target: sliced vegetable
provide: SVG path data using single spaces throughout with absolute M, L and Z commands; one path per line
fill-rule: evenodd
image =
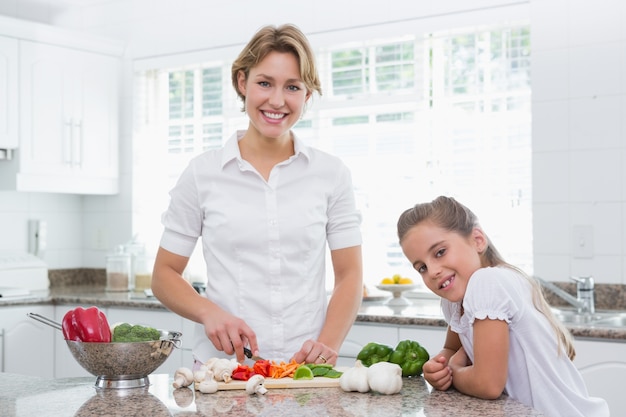
M 297 368 L 294 373 L 293 378 L 295 380 L 312 380 L 314 377 L 313 371 L 308 366 L 302 365 Z
M 107 343 L 111 342 L 111 331 L 105 314 L 96 307 L 93 306 L 88 308 L 78 307 L 67 312 L 64 316 L 62 322 L 62 328 L 65 339 L 69 340 L 87 342 L 98 342 Z
M 292 359 L 288 364 L 283 361 L 279 363 L 272 361 L 270 369 L 270 377 L 275 378 L 292 377 L 295 371 L 299 366 L 304 365 L 304 363 L 299 363 Z
M 245 365 L 244 365 L 239 364 L 232 372 L 232 379 L 246 381 L 248 381 L 255 373 L 253 369 Z
M 336 369 L 330 369 L 324 376 L 324 377 L 331 378 L 339 378 L 342 376 L 343 372 L 335 370 Z
M 268 360 L 259 360 L 254 363 L 253 368 L 255 374 L 261 375 L 265 377 L 269 377 L 270 376 L 271 368 L 271 362 Z

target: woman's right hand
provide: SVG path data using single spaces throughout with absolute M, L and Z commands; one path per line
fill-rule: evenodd
M 243 352 L 243 348 L 248 345 L 253 354 L 258 354 L 258 348 L 256 336 L 254 332 L 247 324 L 244 320 L 229 313 L 220 308 L 215 304 L 209 314 L 205 315 L 202 321 L 206 334 L 217 350 L 222 351 L 228 355 L 236 354 L 237 361 L 241 363 L 245 360 L 245 356 Z
M 443 355 L 439 354 L 426 362 L 423 366 L 423 375 L 426 381 L 437 390 L 447 390 L 452 384 L 452 372 L 448 364 L 447 358 Z

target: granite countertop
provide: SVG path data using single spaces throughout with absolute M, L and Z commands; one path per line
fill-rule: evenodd
M 235 416 L 331 416 L 335 417 L 350 416 L 366 417 L 371 416 L 427 416 L 431 417 L 456 415 L 488 417 L 493 416 L 543 416 L 539 412 L 505 396 L 495 400 L 486 401 L 464 395 L 452 390 L 443 392 L 434 390 L 421 378 L 405 378 L 401 393 L 394 395 L 383 395 L 372 393 L 345 392 L 338 388 L 320 388 L 270 389 L 264 396 L 250 395 L 238 390 L 220 391 L 214 394 L 202 394 L 189 388 L 173 389 L 170 376 L 163 374 L 149 375 L 151 386 L 142 388 L 110 389 L 98 389 L 94 387 L 95 377 L 66 378 L 52 380 L 13 374 L 0 373 L 0 408 L 4 417 L 20 417 L 45 415 L 50 417 L 107 415 L 124 416 L 210 416 L 214 415 Z
M 95 305 L 99 307 L 112 307 L 167 310 L 155 297 L 148 297 L 142 292 L 106 292 L 103 285 L 62 285 L 52 287 L 47 290 L 33 291 L 30 297 L 0 299 L 0 306 L 39 304 L 70 305 Z M 419 296 L 409 297 L 410 305 L 404 306 L 389 306 L 384 303 L 386 297 L 375 297 L 363 302 L 356 319 L 356 323 L 364 323 L 401 326 L 447 327 L 441 313 L 438 299 L 432 296 Z M 608 340 L 620 342 L 626 342 L 626 327 L 600 327 L 584 324 L 565 324 L 575 338 Z

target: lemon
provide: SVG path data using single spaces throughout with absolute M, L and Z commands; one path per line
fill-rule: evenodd
M 401 277 L 398 283 L 401 284 L 413 284 L 413 283 L 412 279 L 404 277 Z
M 296 380 L 310 380 L 314 378 L 313 371 L 307 366 L 303 365 L 298 367 L 294 373 L 293 379 Z
M 386 277 L 387 278 L 383 278 L 383 281 L 382 279 L 381 284 L 385 285 L 394 284 L 394 280 L 392 278 Z

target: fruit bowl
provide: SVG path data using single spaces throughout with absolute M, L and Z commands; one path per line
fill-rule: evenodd
M 403 292 L 413 290 L 419 287 L 418 285 L 414 284 L 377 284 L 376 288 L 383 291 L 387 291 L 392 293 L 392 298 L 384 302 L 385 305 L 394 306 L 404 306 L 409 305 L 412 303 L 402 295 Z
M 66 342 L 75 360 L 86 370 L 97 377 L 96 388 L 131 388 L 149 385 L 148 375 L 157 369 L 170 355 L 175 348 L 180 346 L 182 333 L 178 332 L 161 330 L 161 339 L 154 341 L 121 343 L 117 342 L 107 343 L 92 343 L 68 340 Z

